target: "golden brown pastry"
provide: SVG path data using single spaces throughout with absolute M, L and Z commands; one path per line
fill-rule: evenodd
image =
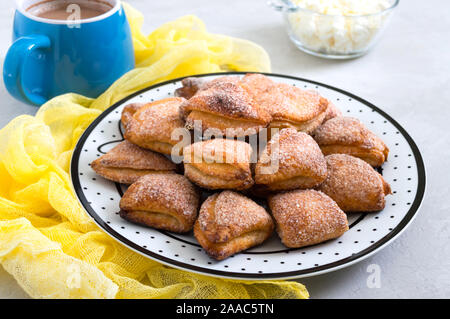
M 248 74 L 241 79 L 237 76 L 224 76 L 216 78 L 212 80 L 207 81 L 199 77 L 190 77 L 186 78 L 181 81 L 182 87 L 175 90 L 175 95 L 188 99 L 200 91 L 211 87 L 218 83 L 223 83 L 230 82 L 241 85 L 245 89 L 252 95 L 257 95 L 263 92 L 270 86 L 275 84 L 272 80 L 265 76 L 261 74 Z
M 263 185 L 269 190 L 273 191 L 294 189 L 299 188 L 312 188 L 318 185 L 325 180 L 327 173 L 326 161 L 319 147 L 312 137 L 302 132 L 299 132 L 292 128 L 283 129 L 270 140 L 257 163 L 255 169 L 255 183 Z
M 142 177 L 130 186 L 124 194 L 120 202 L 120 216 L 129 221 L 158 229 L 166 230 L 179 233 L 187 232 L 191 230 L 197 216 L 199 201 L 199 193 L 197 188 L 187 179 L 183 175 L 173 174 L 150 174 Z
M 310 133 L 314 131 L 323 121 L 326 115 L 329 101 L 321 96 L 315 91 L 311 90 L 303 90 L 297 87 L 283 83 L 275 83 L 265 76 L 260 74 L 247 74 L 242 80 L 243 86 L 247 88 L 247 91 L 251 93 L 256 101 L 263 109 L 268 111 L 272 117 L 270 128 L 294 128 L 299 131 Z
M 328 175 L 326 179 L 317 189 L 328 195 L 338 204 L 340 208 L 346 212 L 370 212 L 383 210 L 385 206 L 385 196 L 391 193 L 391 189 L 389 185 L 380 174 L 373 169 L 369 164 L 358 158 L 344 154 L 334 154 L 326 156 L 328 171 Z
M 191 129 L 195 128 L 195 121 L 200 121 L 202 132 L 208 129 L 215 131 L 228 137 L 238 136 L 237 137 L 247 136 L 255 134 L 268 125 L 272 117 L 256 103 L 251 96 L 239 83 L 233 76 L 231 80 L 227 78 L 216 79 L 217 81 L 208 83 L 205 89 L 200 90 L 191 98 L 183 103 L 180 108 L 180 115 L 186 122 L 186 128 Z
M 198 92 L 212 87 L 218 83 L 224 83 L 231 82 L 242 86 L 249 93 L 253 96 L 258 94 L 266 90 L 269 85 L 273 85 L 275 83 L 267 77 L 263 75 L 257 74 L 249 74 L 244 76 L 242 80 L 236 76 L 223 76 L 206 82 L 203 78 L 191 77 L 186 78 L 181 81 L 182 87 L 175 90 L 175 95 L 188 99 L 189 99 L 193 96 Z
M 124 127 L 124 136 L 126 140 L 141 147 L 165 154 L 171 155 L 172 147 L 180 141 L 180 139 L 172 139 L 171 134 L 175 129 L 184 127 L 184 123 L 179 117 L 179 107 L 185 99 L 178 97 L 173 98 L 167 98 L 147 104 L 132 104 L 125 107 L 122 113 L 122 123 Z
M 325 155 L 334 154 L 338 153 L 351 155 L 362 159 L 375 167 L 381 166 L 387 159 L 389 150 L 382 140 L 364 126 L 362 122 L 355 118 L 347 117 L 336 117 L 327 121 L 315 131 L 314 137 Z
M 183 153 L 184 157 L 184 161 L 185 176 L 198 185 L 205 188 L 212 189 L 232 189 L 241 190 L 249 188 L 253 185 L 253 181 L 250 166 L 250 162 L 252 151 L 251 146 L 247 143 L 241 141 L 226 139 L 213 139 L 192 144 L 184 148 Z
M 207 198 L 200 208 L 199 217 L 194 226 L 194 235 L 200 244 L 209 255 L 218 260 L 222 260 L 239 252 L 262 243 L 270 236 L 273 231 L 273 222 L 271 217 L 264 208 L 258 205 L 250 199 L 237 193 L 230 191 L 224 191 L 215 194 Z
M 105 178 L 120 183 L 127 184 L 131 184 L 144 175 L 155 173 L 169 173 L 176 170 L 176 165 L 162 155 L 139 147 L 127 141 L 123 141 L 112 149 L 106 154 L 98 158 L 91 163 L 91 167 L 96 173 Z
M 271 87 L 275 85 L 276 83 L 266 76 L 262 74 L 248 73 L 240 81 L 242 86 L 259 102 L 259 98 Z M 267 111 L 271 112 L 273 108 L 268 108 Z
M 317 92 L 310 90 L 303 90 L 291 85 L 273 82 L 269 77 L 262 74 L 256 74 L 248 73 L 241 79 L 235 76 L 226 76 L 217 78 L 211 81 L 206 81 L 196 78 L 187 78 L 182 81 L 183 87 L 176 90 L 176 95 L 189 98 L 201 92 L 215 87 L 233 85 L 243 88 L 259 107 L 271 115 L 272 118 L 270 127 L 284 128 L 291 127 L 303 132 L 310 133 L 314 131 L 323 121 L 339 114 L 337 108 L 326 99 L 320 96 Z M 218 129 L 223 130 L 224 123 L 220 123 Z M 235 123 L 230 123 L 230 128 L 235 127 Z M 187 120 L 190 126 L 192 129 L 192 121 Z M 207 123 L 208 126 L 203 129 L 214 127 Z M 190 117 L 198 118 L 195 114 Z
M 323 193 L 315 190 L 296 190 L 288 192 L 282 193 L 269 197 L 268 202 L 271 211 L 276 223 L 276 230 L 284 245 L 291 248 L 297 248 L 317 244 L 340 236 L 348 230 L 348 223 L 346 215 L 332 199 Z
M 207 81 L 200 77 L 190 77 L 186 78 L 181 81 L 182 87 L 175 90 L 175 95 L 186 99 L 190 99 L 193 96 L 198 92 L 209 88 L 213 86 L 218 83 L 225 83 L 230 82 L 235 83 L 239 83 L 240 80 L 239 77 L 233 76 L 222 76 L 211 80 Z
M 125 128 L 130 125 L 128 124 L 135 119 L 132 118 L 135 112 L 147 104 L 145 103 L 133 103 L 126 105 L 123 110 L 121 116 L 121 122 L 124 128 Z

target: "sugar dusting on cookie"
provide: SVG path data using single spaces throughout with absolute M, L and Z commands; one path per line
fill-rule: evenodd
M 314 138 L 319 145 L 330 145 L 334 144 L 347 145 L 357 145 L 366 148 L 376 148 L 382 151 L 387 147 L 376 135 L 366 128 L 362 122 L 358 119 L 350 117 L 336 117 L 327 121 L 315 131 Z
M 202 205 L 199 216 L 199 221 L 200 225 L 203 230 L 209 230 L 215 232 L 214 242 L 223 242 L 240 235 L 259 225 L 271 224 L 272 220 L 270 216 L 264 208 L 256 203 L 252 200 L 238 193 L 231 191 L 225 191 L 213 195 Z
M 162 170 L 175 170 L 177 166 L 163 155 L 140 147 L 125 140 L 117 145 L 106 154 L 96 160 L 102 165 L 107 167 L 141 169 Z
M 271 119 L 270 115 L 264 110 L 259 107 L 245 89 L 239 85 L 236 81 L 232 80 L 233 81 L 219 81 L 209 84 L 208 88 L 200 91 L 189 100 L 184 103 L 181 107 L 182 114 L 187 114 L 193 110 L 198 110 L 215 114 L 222 116 L 239 119 L 249 119 L 261 122 L 261 123 L 268 124 Z
M 344 154 L 334 154 L 326 156 L 328 171 L 327 179 L 317 188 L 336 201 L 341 208 L 346 211 L 377 211 L 383 209 L 385 205 L 385 196 L 390 192 L 390 188 L 381 175 L 376 171 L 366 162 L 358 158 Z
M 171 135 L 174 129 L 184 127 L 184 122 L 179 117 L 179 107 L 185 99 L 178 97 L 173 98 L 167 98 L 148 104 L 141 108 L 134 113 L 126 128 L 125 137 L 129 135 L 134 135 L 138 138 L 144 138 L 148 141 L 153 140 L 165 142 L 172 142 L 176 143 L 178 141 L 173 141 Z
M 325 179 L 327 172 L 325 158 L 316 142 L 307 133 L 298 132 L 294 129 L 290 128 L 286 128 L 281 130 L 276 138 L 273 138 L 268 144 L 261 157 L 279 161 L 279 170 L 278 174 L 273 176 L 261 174 L 260 173 L 262 167 L 272 165 L 271 161 L 263 164 L 260 160 L 256 167 L 257 181 L 264 184 L 269 183 L 277 176 L 281 179 L 297 176 L 304 174 L 309 177 L 315 177 L 319 183 Z
M 336 237 L 348 230 L 348 223 L 346 215 L 332 199 L 320 191 L 310 190 L 297 190 L 275 195 L 270 197 L 268 202 L 273 215 L 277 223 L 277 230 L 284 244 L 289 247 L 299 247 L 316 243 Z
M 199 194 L 197 188 L 186 178 L 182 175 L 174 174 L 150 174 L 142 177 L 128 188 L 122 198 L 120 203 L 121 209 L 132 209 L 135 207 L 142 207 L 146 206 L 146 202 L 152 201 L 168 210 L 172 210 L 180 214 L 184 214 L 186 218 L 194 220 L 197 215 L 197 210 L 199 202 Z

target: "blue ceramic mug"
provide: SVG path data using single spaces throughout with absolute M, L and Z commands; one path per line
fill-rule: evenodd
M 81 94 L 93 98 L 98 96 L 123 74 L 134 68 L 134 53 L 130 28 L 123 9 L 119 0 L 101 0 L 105 4 L 110 5 L 107 12 L 92 18 L 76 20 L 58 20 L 42 18 L 32 14 L 27 10 L 31 7 L 38 5 L 43 0 L 17 0 L 17 9 L 15 13 L 13 32 L 13 43 L 7 53 L 4 64 L 3 74 L 5 85 L 10 94 L 16 98 L 28 104 L 39 105 L 58 95 L 71 92 Z M 77 4 L 80 0 L 57 0 L 65 2 L 69 5 Z

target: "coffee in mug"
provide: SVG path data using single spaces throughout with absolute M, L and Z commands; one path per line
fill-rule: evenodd
M 48 0 L 39 2 L 27 8 L 27 12 L 33 15 L 41 18 L 57 20 L 64 20 L 73 19 L 74 14 L 79 14 L 79 20 L 90 19 L 101 15 L 112 9 L 112 7 L 109 3 L 95 0 Z

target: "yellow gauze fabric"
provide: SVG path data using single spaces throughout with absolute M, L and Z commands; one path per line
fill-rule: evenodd
M 160 81 L 187 75 L 228 70 L 270 71 L 270 62 L 264 50 L 250 42 L 207 33 L 204 24 L 195 16 L 187 16 L 161 26 L 147 37 L 140 31 L 143 19 L 140 13 L 125 4 L 127 14 L 132 30 L 136 54 L 137 68 L 126 74 L 111 86 L 105 93 L 95 100 L 74 94 L 67 94 L 53 99 L 41 107 L 35 116 L 22 115 L 14 119 L 0 131 L 0 262 L 6 271 L 13 275 L 22 288 L 32 297 L 37 298 L 308 298 L 306 287 L 297 282 L 279 281 L 241 282 L 208 277 L 171 268 L 144 257 L 120 244 L 99 229 L 79 205 L 73 191 L 68 173 L 70 158 L 78 138 L 90 123 L 108 106 L 135 91 Z

